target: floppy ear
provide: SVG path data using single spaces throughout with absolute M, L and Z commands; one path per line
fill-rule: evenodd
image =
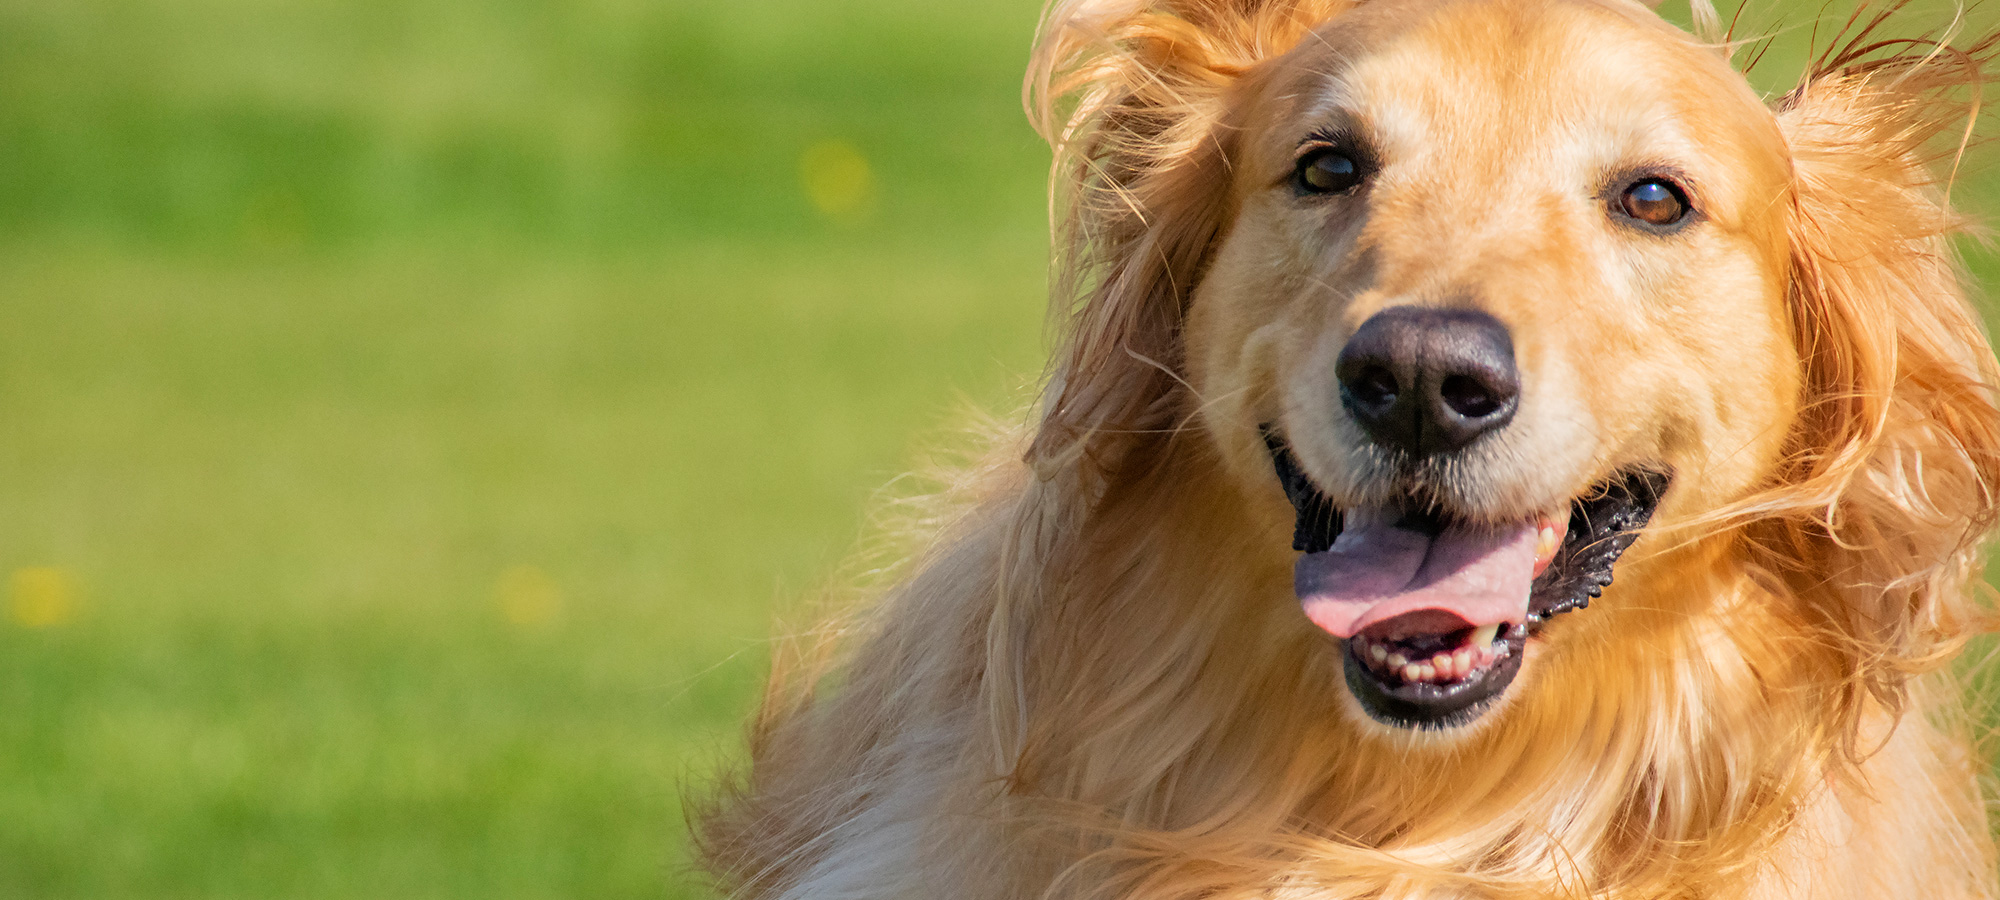
M 1350 0 L 1057 0 L 1046 10 L 1024 92 L 1030 116 L 1054 150 L 1051 203 L 1057 250 L 1051 317 L 1062 331 L 1038 431 L 1027 458 L 1045 478 L 1069 464 L 1082 463 L 1100 477 L 1115 472 L 1133 446 L 1159 437 L 1176 425 L 1182 365 L 1178 333 L 1186 301 L 1228 216 L 1228 156 L 1235 137 L 1225 120 L 1228 95 L 1256 63 L 1287 51 L 1313 27 L 1350 5 Z
M 1759 498 L 1764 518 L 1750 528 L 1751 545 L 1833 644 L 1841 647 L 1847 709 L 1855 713 L 1869 696 L 1899 711 L 1907 677 L 1941 664 L 1989 619 L 1968 591 L 1993 521 L 2000 469 L 2000 415 L 1995 408 L 1996 367 L 1982 325 L 1968 302 L 1949 238 L 1967 226 L 1950 208 L 1932 165 L 1956 165 L 1991 51 L 1991 38 L 1966 51 L 1927 41 L 1880 41 L 1869 37 L 1877 18 L 1827 53 L 1779 106 L 1779 122 L 1795 158 L 1791 200 L 1792 304 L 1796 335 L 1806 371 L 1803 413 L 1776 489 Z

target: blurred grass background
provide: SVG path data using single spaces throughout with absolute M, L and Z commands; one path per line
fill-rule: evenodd
M 964 401 L 1004 409 L 1039 368 L 1045 239 L 1044 152 L 1019 113 L 1017 84 L 1037 10 L 1031 0 L 971 4 L 872 0 L 0 0 L 0 674 L 0 898 L 707 897 L 685 868 L 679 790 L 736 752 L 737 727 L 752 705 L 772 609 L 822 579 L 857 535 L 865 502 Z
M 559 0 L 0 0 L 0 579 L 0 897 L 701 897 L 682 857 L 681 786 L 733 752 L 754 695 L 773 603 L 812 586 L 855 538 L 866 498 L 901 467 L 913 436 L 967 399 L 1001 401 L 1038 368 L 1045 157 L 1018 112 L 1017 79 L 1036 12 L 1031 3 Z

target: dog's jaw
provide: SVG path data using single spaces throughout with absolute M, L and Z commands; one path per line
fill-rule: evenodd
M 1512 687 L 1526 656 L 1528 628 L 1518 625 L 1506 629 L 1480 649 L 1491 654 L 1491 660 L 1465 675 L 1446 682 L 1396 677 L 1395 651 L 1362 635 L 1340 642 L 1345 684 L 1363 713 L 1380 724 L 1402 729 L 1427 730 L 1457 729 L 1477 721 Z M 1456 652 L 1461 655 L 1482 642 L 1476 637 Z
M 1352 633 L 1329 634 L 1340 650 L 1347 687 L 1365 714 L 1380 724 L 1406 729 L 1435 730 L 1459 728 L 1478 720 L 1508 692 L 1528 655 L 1528 644 L 1548 621 L 1563 613 L 1585 608 L 1612 583 L 1615 562 L 1636 541 L 1672 482 L 1661 466 L 1622 469 L 1572 501 L 1560 544 L 1538 563 L 1521 616 L 1481 626 L 1444 612 L 1414 611 Z M 1331 552 L 1349 516 L 1336 501 L 1322 492 L 1302 469 L 1276 427 L 1266 425 L 1263 434 L 1276 476 L 1295 513 L 1293 549 L 1300 552 L 1302 573 L 1315 555 Z M 1546 524 L 1541 537 L 1551 539 Z

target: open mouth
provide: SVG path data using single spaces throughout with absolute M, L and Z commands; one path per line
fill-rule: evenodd
M 1366 713 L 1386 725 L 1425 729 L 1448 728 L 1472 722 L 1505 692 L 1519 671 L 1527 640 L 1556 615 L 1585 607 L 1612 582 L 1614 565 L 1650 518 L 1671 481 L 1669 474 L 1648 467 L 1622 470 L 1557 512 L 1532 514 L 1502 525 L 1466 522 L 1415 499 L 1373 508 L 1340 509 L 1311 483 L 1280 437 L 1267 427 L 1265 437 L 1281 484 L 1297 513 L 1293 548 L 1303 553 L 1295 569 L 1295 587 L 1306 615 L 1342 643 L 1346 682 Z

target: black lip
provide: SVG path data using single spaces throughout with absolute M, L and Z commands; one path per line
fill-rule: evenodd
M 1354 642 L 1342 641 L 1344 674 L 1347 685 L 1365 713 L 1382 724 L 1418 730 L 1434 730 L 1462 726 L 1476 720 L 1511 685 L 1520 668 L 1528 630 L 1517 626 L 1506 637 L 1509 653 L 1487 669 L 1461 681 L 1445 684 L 1423 683 L 1387 683 L 1357 657 Z
M 1591 494 L 1573 501 L 1567 537 L 1547 569 L 1535 580 L 1529 604 L 1530 627 L 1535 630 L 1555 615 L 1585 607 L 1612 583 L 1614 564 L 1639 536 L 1638 530 L 1647 524 L 1671 482 L 1671 476 L 1657 469 L 1641 468 L 1622 471 Z
M 1513 629 L 1508 638 L 1514 651 L 1488 671 L 1467 681 L 1445 685 L 1385 683 L 1357 659 L 1352 650 L 1342 648 L 1347 684 L 1370 716 L 1386 724 L 1414 728 L 1446 728 L 1466 724 L 1480 716 L 1507 688 L 1518 673 L 1524 641 L 1540 631 L 1554 616 L 1585 607 L 1612 583 L 1615 563 L 1637 538 L 1671 484 L 1671 473 L 1659 468 L 1637 467 L 1620 471 L 1586 495 L 1573 501 L 1567 535 L 1553 560 L 1532 585 L 1526 627 Z M 1293 548 L 1303 553 L 1324 552 L 1342 531 L 1342 511 L 1311 482 L 1274 428 L 1268 425 L 1262 430 L 1278 479 L 1296 512 Z
M 1292 549 L 1307 553 L 1320 552 L 1329 548 L 1344 526 L 1341 511 L 1312 483 L 1299 466 L 1285 443 L 1270 426 L 1264 426 L 1263 436 L 1282 487 L 1297 514 Z

